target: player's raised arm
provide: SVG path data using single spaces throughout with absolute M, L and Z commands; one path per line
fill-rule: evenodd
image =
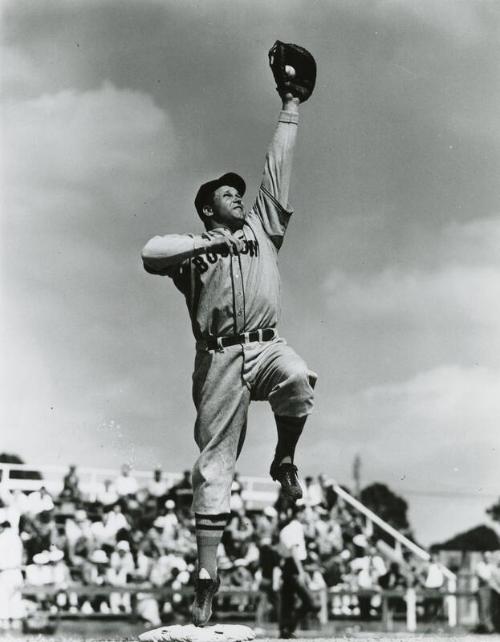
M 316 73 L 316 63 L 310 53 L 301 47 L 277 41 L 269 53 L 270 65 L 277 84 L 276 88 L 283 102 L 276 129 L 266 155 L 263 177 L 254 209 L 261 219 L 266 231 L 279 248 L 291 213 L 288 207 L 288 201 L 294 148 L 296 140 L 299 115 L 299 104 L 309 98 L 314 88 Z

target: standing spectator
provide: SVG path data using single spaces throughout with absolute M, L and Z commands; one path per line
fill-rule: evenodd
M 492 619 L 492 577 L 494 566 L 491 552 L 484 552 L 480 561 L 475 568 L 475 574 L 478 580 L 478 613 L 479 621 L 475 633 L 492 633 L 495 631 Z
M 0 522 L 0 628 L 8 628 L 10 621 L 22 619 L 24 613 L 21 590 L 23 583 L 23 578 L 21 570 L 23 551 L 23 546 L 21 538 L 18 534 L 11 526 L 10 521 L 4 520 Z
M 4 488 L 0 485 L 0 523 L 7 521 L 10 523 L 10 527 L 17 533 L 19 529 L 19 524 L 22 512 L 16 502 L 15 497 L 8 489 Z
M 191 505 L 193 495 L 192 491 L 191 474 L 189 470 L 185 470 L 181 479 L 177 484 L 173 485 L 169 493 L 171 497 L 175 502 L 176 505 L 181 509 L 188 509 Z
M 82 498 L 76 466 L 74 465 L 70 465 L 68 470 L 63 479 L 63 488 L 60 494 L 60 499 L 71 502 L 78 503 L 80 502 Z
M 161 468 L 155 468 L 153 475 L 153 479 L 148 482 L 147 489 L 148 495 L 156 499 L 159 507 L 165 500 L 169 489 L 169 484 L 162 476 L 163 474 Z
M 120 498 L 116 489 L 111 479 L 105 479 L 102 485 L 98 489 L 96 493 L 96 502 L 104 508 L 110 507 L 117 503 Z
M 114 480 L 114 484 L 119 497 L 124 497 L 133 496 L 137 493 L 139 486 L 136 478 L 131 475 L 131 467 L 127 464 L 123 464 L 121 468 L 121 474 Z
M 305 505 L 312 507 L 316 506 L 322 503 L 323 499 L 323 492 L 321 487 L 317 482 L 316 484 L 311 476 L 307 476 L 304 481 L 305 481 L 305 486 L 303 490 L 303 500 Z
M 436 554 L 432 552 L 431 558 L 424 573 L 423 580 L 424 588 L 436 593 L 444 587 L 445 579 L 442 569 L 442 566 L 439 562 Z M 443 605 L 443 600 L 442 596 L 436 595 L 429 595 L 424 600 L 424 608 L 427 621 L 432 622 L 437 620 L 441 614 Z
M 315 605 L 307 584 L 307 577 L 303 565 L 307 555 L 305 542 L 304 527 L 306 520 L 305 507 L 302 503 L 291 508 L 291 519 L 281 531 L 279 537 L 280 551 L 284 560 L 282 571 L 281 606 L 279 619 L 280 638 L 292 638 L 299 620 L 303 618 L 309 613 L 317 613 L 319 609 Z M 295 604 L 297 596 L 301 603 L 298 609 Z

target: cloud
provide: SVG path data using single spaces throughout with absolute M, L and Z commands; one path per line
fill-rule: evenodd
M 175 153 L 173 129 L 165 112 L 158 108 L 149 96 L 129 90 L 119 90 L 106 82 L 100 89 L 84 92 L 68 90 L 24 100 L 7 100 L 4 106 L 5 152 L 8 159 L 5 177 L 8 185 L 23 186 L 23 192 L 34 189 L 51 190 L 59 186 L 92 189 L 113 179 L 121 182 L 120 189 L 126 189 L 131 176 L 137 181 L 158 176 L 157 166 L 162 167 L 171 163 Z
M 140 281 L 139 254 L 144 234 L 142 220 L 157 199 L 164 196 L 166 173 L 176 157 L 178 148 L 171 119 L 147 94 L 106 84 L 89 91 L 65 90 L 29 98 L 10 98 L 4 102 L 4 155 L 1 272 L 3 339 L 6 349 L 2 360 L 3 420 L 14 443 L 22 433 L 29 452 L 43 451 L 48 439 L 64 433 L 80 445 L 89 462 L 94 442 L 105 461 L 109 454 L 103 434 L 96 434 L 96 426 L 123 412 L 137 420 L 150 414 L 151 399 L 148 382 L 154 374 L 143 369 L 144 343 L 149 332 L 137 336 L 133 330 L 144 324 L 144 312 L 133 293 L 134 283 Z M 121 453 L 135 440 L 132 422 L 124 430 Z M 139 374 L 144 391 L 133 378 Z M 53 462 L 55 453 L 46 453 Z
M 374 327 L 379 333 L 378 341 L 387 342 L 387 353 L 393 348 L 395 337 L 405 335 L 408 354 L 408 363 L 412 362 L 409 355 L 418 352 L 421 366 L 421 358 L 428 357 L 427 368 L 444 363 L 499 365 L 500 333 L 498 322 L 500 315 L 500 264 L 498 256 L 498 242 L 500 238 L 500 218 L 492 217 L 469 222 L 448 224 L 428 245 L 427 265 L 407 267 L 392 264 L 374 273 L 362 274 L 334 269 L 324 282 L 325 304 L 333 318 L 359 328 L 369 328 L 370 338 L 375 336 Z

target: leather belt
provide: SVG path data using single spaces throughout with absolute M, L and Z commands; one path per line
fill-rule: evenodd
M 266 328 L 243 333 L 242 334 L 223 337 L 213 337 L 202 341 L 207 350 L 222 350 L 223 348 L 239 344 L 244 344 L 257 341 L 262 342 L 272 341 L 274 338 L 278 336 L 276 329 L 272 328 Z

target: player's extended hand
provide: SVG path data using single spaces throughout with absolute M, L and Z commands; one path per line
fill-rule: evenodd
M 226 254 L 237 254 L 245 249 L 245 243 L 243 239 L 238 239 L 227 230 L 219 229 L 215 230 L 211 230 L 208 234 L 211 238 L 207 246 L 207 252 L 212 252 Z

